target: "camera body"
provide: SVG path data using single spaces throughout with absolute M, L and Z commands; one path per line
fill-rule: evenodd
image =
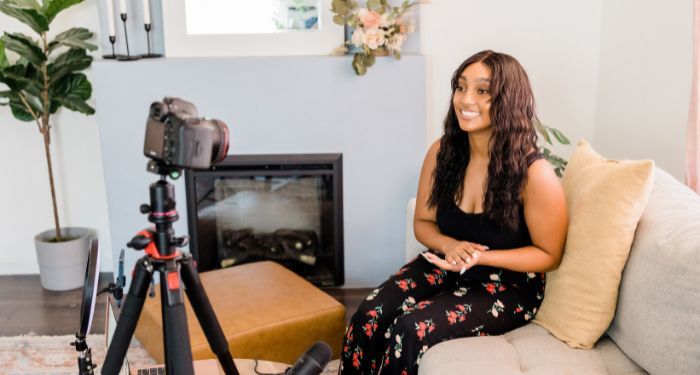
M 151 103 L 146 129 L 144 144 L 144 155 L 162 165 L 172 167 L 194 169 L 206 169 L 224 159 L 228 151 L 229 137 L 227 125 L 219 120 L 199 117 L 196 107 L 190 102 L 177 98 L 166 97 L 160 102 Z

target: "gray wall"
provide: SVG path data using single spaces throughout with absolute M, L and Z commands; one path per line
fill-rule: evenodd
M 132 62 L 98 61 L 94 63 L 94 84 L 114 263 L 120 250 L 137 231 L 150 225 L 137 208 L 148 201 L 148 185 L 158 177 L 145 171 L 146 159 L 142 154 L 144 128 L 150 103 L 166 96 L 178 96 L 194 102 L 198 107 L 200 115 L 222 119 L 230 128 L 230 154 L 305 153 L 343 153 L 345 260 L 346 286 L 372 286 L 382 281 L 403 262 L 405 204 L 415 195 L 419 170 L 426 147 L 425 130 L 425 61 L 421 56 L 406 56 L 399 62 L 381 57 L 363 78 L 355 76 L 350 67 L 351 57 L 314 56 L 310 57 L 266 57 L 203 59 L 157 59 Z M 183 235 L 188 230 L 183 179 L 174 182 L 181 218 L 174 226 L 176 234 Z M 127 249 L 127 271 L 140 254 Z

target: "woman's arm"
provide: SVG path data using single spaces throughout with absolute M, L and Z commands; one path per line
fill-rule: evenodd
M 487 250 L 483 246 L 465 241 L 459 241 L 451 237 L 443 235 L 440 231 L 436 223 L 436 207 L 428 208 L 428 201 L 432 187 L 433 175 L 437 159 L 437 155 L 440 145 L 439 140 L 432 144 L 427 153 L 424 160 L 419 179 L 418 191 L 416 197 L 416 207 L 414 217 L 414 232 L 417 240 L 427 247 L 444 254 L 447 261 L 460 266 L 464 265 L 469 256 L 472 251 L 482 251 Z
M 542 159 L 533 163 L 528 170 L 528 178 L 523 196 L 524 212 L 527 225 L 533 244 L 523 248 L 485 252 L 479 257 L 478 264 L 503 268 L 521 272 L 543 272 L 555 269 L 560 265 L 568 226 L 568 219 L 563 189 L 550 164 L 546 160 Z

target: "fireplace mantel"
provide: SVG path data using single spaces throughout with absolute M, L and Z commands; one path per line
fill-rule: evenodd
M 177 96 L 193 102 L 201 115 L 220 119 L 228 124 L 230 131 L 230 154 L 323 153 L 343 153 L 343 171 L 345 254 L 345 287 L 372 286 L 383 280 L 403 262 L 405 207 L 407 201 L 415 195 L 419 170 L 426 147 L 425 104 L 425 59 L 421 56 L 409 55 L 396 62 L 393 58 L 380 58 L 366 76 L 356 77 L 350 66 L 351 57 L 314 56 L 302 57 L 276 57 L 152 59 L 132 62 L 96 61 L 93 65 L 93 75 L 112 243 L 111 249 L 116 263 L 119 251 L 136 232 L 150 225 L 138 209 L 140 204 L 148 201 L 148 185 L 159 177 L 146 172 L 146 159 L 142 153 L 146 117 L 150 103 L 166 96 Z M 176 234 L 183 235 L 187 232 L 185 183 L 181 179 L 174 182 L 180 220 L 173 225 Z M 126 270 L 130 269 L 140 253 L 127 251 Z

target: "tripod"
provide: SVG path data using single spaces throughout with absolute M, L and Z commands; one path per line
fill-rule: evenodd
M 228 344 L 202 285 L 192 258 L 188 253 L 182 253 L 175 248 L 187 245 L 188 237 L 175 237 L 172 225 L 179 217 L 175 209 L 174 190 L 172 185 L 166 181 L 166 175 L 180 176 L 180 169 L 150 164 L 148 169 L 160 174 L 160 179 L 150 185 L 150 205 L 144 204 L 140 207 L 141 212 L 148 215 L 148 220 L 155 225 L 155 230 L 147 229 L 138 233 L 127 245 L 136 250 L 145 249 L 146 255 L 137 261 L 133 278 L 119 318 L 112 342 L 109 346 L 102 370 L 102 374 L 117 374 L 120 370 L 144 304 L 148 289 L 155 270 L 160 274 L 161 301 L 166 374 L 192 375 L 194 371 L 185 310 L 182 283 L 198 320 L 213 351 L 226 374 L 239 375 L 228 347 Z

